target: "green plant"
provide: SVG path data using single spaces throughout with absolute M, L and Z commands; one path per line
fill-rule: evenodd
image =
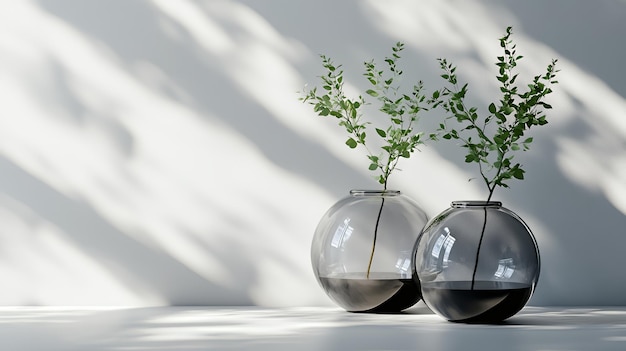
M 399 80 L 403 73 L 396 64 L 405 45 L 399 41 L 392 49 L 392 55 L 385 58 L 385 69 L 379 70 L 374 60 L 364 62 L 365 76 L 370 85 L 365 93 L 379 102 L 379 111 L 384 113 L 388 119 L 386 128 L 374 127 L 376 135 L 382 139 L 381 151 L 377 153 L 372 152 L 366 143 L 368 127 L 372 122 L 364 120 L 360 111 L 366 103 L 365 98 L 361 95 L 353 99 L 346 96 L 344 92 L 344 77 L 341 65 L 336 65 L 326 55 L 320 55 L 326 74 L 321 76 L 322 88 L 319 92 L 317 87 L 304 92 L 300 100 L 313 106 L 313 110 L 320 116 L 332 116 L 338 119 L 340 126 L 344 127 L 349 136 L 345 143 L 353 149 L 360 145 L 366 148 L 369 162 L 369 170 L 381 172 L 377 179 L 386 192 L 389 178 L 401 158 L 409 158 L 422 142 L 422 133 L 415 132 L 414 128 L 418 120 L 418 113 L 425 108 L 421 106 L 427 98 L 422 93 L 423 86 L 421 81 L 408 93 L 402 93 Z M 385 200 L 383 196 L 377 216 L 372 247 L 366 275 L 368 279 L 375 251 L 379 224 Z
M 383 144 L 379 153 L 372 152 L 366 143 L 367 139 L 368 125 L 373 123 L 362 118 L 361 109 L 366 103 L 365 98 L 361 95 L 353 99 L 346 96 L 344 92 L 344 77 L 341 65 L 335 65 L 332 60 L 324 55 L 320 55 L 327 74 L 320 76 L 322 83 L 320 92 L 316 87 L 303 93 L 301 100 L 312 105 L 315 112 L 320 116 L 332 116 L 338 118 L 340 126 L 344 127 L 349 136 L 345 143 L 351 148 L 356 148 L 359 144 L 366 148 L 369 161 L 369 170 L 381 172 L 377 179 L 386 191 L 389 178 L 396 167 L 400 158 L 409 158 L 419 145 L 423 143 L 421 138 L 422 134 L 414 131 L 419 112 L 424 109 L 421 105 L 425 102 L 425 97 L 422 93 L 422 81 L 415 85 L 410 93 L 401 93 L 399 81 L 403 73 L 397 66 L 397 62 L 404 47 L 404 43 L 398 42 L 392 49 L 392 55 L 385 58 L 386 69 L 379 70 L 374 60 L 364 63 L 365 71 L 364 75 L 371 86 L 364 92 L 369 96 L 377 99 L 380 104 L 379 110 L 388 116 L 388 125 L 384 128 L 374 128 L 376 135 L 382 138 Z
M 448 113 L 438 130 L 444 139 L 460 141 L 462 147 L 467 149 L 464 162 L 478 164 L 480 174 L 488 189 L 488 201 L 490 201 L 497 186 L 508 187 L 507 182 L 512 179 L 524 179 L 524 170 L 521 164 L 513 162 L 514 152 L 520 150 L 528 150 L 533 140 L 532 136 L 525 138 L 525 133 L 532 127 L 548 124 L 544 111 L 552 108 L 543 98 L 552 92 L 551 85 L 558 83 L 555 78 L 557 72 L 555 59 L 548 65 L 544 74 L 535 76 L 530 84 L 523 90 L 516 85 L 518 74 L 514 72 L 518 62 L 523 56 L 516 55 L 516 45 L 511 41 L 512 28 L 508 27 L 505 34 L 499 41 L 504 53 L 497 58 L 498 73 L 496 77 L 500 84 L 501 100 L 490 103 L 488 107 L 489 114 L 479 117 L 477 107 L 468 107 L 465 101 L 469 84 L 459 85 L 456 74 L 456 68 L 445 59 L 438 60 L 443 71 L 442 77 L 450 86 L 434 92 L 429 102 L 433 104 L 433 108 L 440 106 Z M 453 128 L 447 124 L 449 120 L 457 122 Z
M 487 203 L 491 200 L 496 186 L 508 187 L 507 182 L 512 179 L 524 179 L 524 170 L 520 164 L 512 162 L 516 150 L 528 150 L 533 140 L 532 136 L 525 138 L 525 134 L 530 128 L 547 124 L 545 110 L 553 108 L 543 99 L 552 92 L 551 85 L 559 83 L 555 79 L 557 71 L 555 58 L 547 67 L 545 73 L 535 76 L 530 84 L 523 90 L 515 84 L 519 74 L 514 72 L 518 61 L 524 58 L 516 53 L 516 45 L 511 41 L 512 28 L 508 27 L 505 34 L 499 41 L 504 53 L 497 58 L 498 73 L 496 77 L 500 84 L 501 99 L 497 102 L 493 102 L 488 105 L 488 114 L 480 118 L 477 107 L 468 107 L 465 100 L 468 90 L 468 84 L 459 87 L 455 66 L 448 63 L 446 59 L 439 59 L 440 66 L 443 71 L 442 77 L 450 86 L 434 92 L 429 102 L 435 108 L 440 106 L 448 113 L 438 130 L 444 139 L 460 141 L 461 146 L 466 149 L 465 162 L 478 164 L 479 172 L 488 189 Z M 475 258 L 471 289 L 474 287 L 480 252 L 487 222 L 487 209 L 484 207 L 484 220 Z M 451 127 L 445 122 L 454 121 L 459 128 Z

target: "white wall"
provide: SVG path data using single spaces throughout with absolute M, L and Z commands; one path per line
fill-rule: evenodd
M 497 91 L 493 64 L 505 26 L 513 25 L 526 77 L 540 73 L 553 57 L 559 59 L 561 70 L 548 125 L 535 131 L 532 151 L 519 156 L 527 170 L 527 180 L 497 192 L 496 197 L 527 220 L 539 242 L 544 270 L 532 304 L 617 305 L 626 304 L 626 277 L 623 250 L 626 245 L 626 77 L 623 35 L 626 31 L 626 2 L 617 0 L 489 1 L 332 1 L 220 1 L 117 1 L 21 0 L 0 4 L 0 305 L 119 305 L 190 304 L 329 305 L 314 279 L 309 264 L 309 244 L 317 221 L 327 208 L 353 188 L 377 188 L 361 151 L 347 150 L 342 132 L 331 119 L 321 119 L 297 100 L 299 90 L 322 72 L 317 55 L 324 52 L 345 65 L 349 86 L 362 89 L 361 62 L 371 58 L 382 59 L 397 40 L 404 41 L 407 82 L 423 78 L 429 87 L 439 85 L 436 57 L 446 57 L 458 64 L 461 77 L 470 81 L 473 100 L 484 107 Z M 446 208 L 450 201 L 485 197 L 481 183 L 467 181 L 475 172 L 463 164 L 461 152 L 444 143 L 431 146 L 399 166 L 404 170 L 391 178 L 391 185 L 419 201 L 431 216 Z

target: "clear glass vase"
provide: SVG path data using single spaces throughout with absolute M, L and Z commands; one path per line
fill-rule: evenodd
M 384 191 L 352 190 L 349 196 L 340 200 L 327 211 L 320 221 L 315 232 L 311 249 L 311 258 L 314 273 L 319 283 L 331 300 L 344 309 L 353 312 L 397 312 L 412 306 L 421 299 L 421 295 L 418 281 L 414 275 L 413 250 L 418 237 L 428 219 L 424 211 L 412 200 L 399 191 L 389 190 Z
M 451 207 L 432 219 L 425 227 L 415 249 L 415 258 L 416 272 L 420 282 L 424 301 L 431 310 L 450 321 L 473 323 L 496 323 L 514 315 L 522 309 L 533 294 L 540 272 L 540 257 L 536 241 L 531 231 L 521 218 L 513 212 L 503 207 L 500 202 L 469 201 L 452 202 Z

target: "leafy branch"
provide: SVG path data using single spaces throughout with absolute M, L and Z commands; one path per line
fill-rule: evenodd
M 332 116 L 337 118 L 340 126 L 344 127 L 349 136 L 345 143 L 351 148 L 356 148 L 359 144 L 366 148 L 369 161 L 369 170 L 381 172 L 377 179 L 386 191 L 389 177 L 396 168 L 400 158 L 407 158 L 422 144 L 421 135 L 413 130 L 418 120 L 418 113 L 424 109 L 422 105 L 426 98 L 422 93 L 422 82 L 415 85 L 410 93 L 402 93 L 398 82 L 403 73 L 397 66 L 397 62 L 404 47 L 404 43 L 398 42 L 392 49 L 392 55 L 385 58 L 386 67 L 382 70 L 378 69 L 377 65 L 373 60 L 364 63 L 365 75 L 371 87 L 364 92 L 369 96 L 377 99 L 380 105 L 379 110 L 389 117 L 389 125 L 385 128 L 374 128 L 377 135 L 384 141 L 380 152 L 374 154 L 366 144 L 368 127 L 372 123 L 362 120 L 361 108 L 367 103 L 361 94 L 355 99 L 348 98 L 344 92 L 344 73 L 341 65 L 335 65 L 332 60 L 324 55 L 320 55 L 326 74 L 320 77 L 322 83 L 320 92 L 316 86 L 311 90 L 304 92 L 300 100 L 313 106 L 313 110 L 320 116 Z
M 508 181 L 512 179 L 524 179 L 524 170 L 520 164 L 513 162 L 514 152 L 520 150 L 528 150 L 534 138 L 524 136 L 530 127 L 548 124 L 544 110 L 553 108 L 543 99 L 552 92 L 551 85 L 558 83 L 556 79 L 556 58 L 548 65 L 544 74 L 535 76 L 525 91 L 515 85 L 518 75 L 515 71 L 518 61 L 524 57 L 516 54 L 516 45 L 511 41 L 512 27 L 507 27 L 505 36 L 499 39 L 504 54 L 497 57 L 498 74 L 497 79 L 500 83 L 501 98 L 498 102 L 489 104 L 488 109 L 489 113 L 486 117 L 481 118 L 476 107 L 468 107 L 465 100 L 468 90 L 468 83 L 460 86 L 456 74 L 456 67 L 443 58 L 438 60 L 443 71 L 442 78 L 450 85 L 434 92 L 429 102 L 435 108 L 440 106 L 449 114 L 440 125 L 438 130 L 444 139 L 460 141 L 462 147 L 466 149 L 465 162 L 478 164 L 480 174 L 488 189 L 488 201 L 490 201 L 497 186 L 508 187 Z M 456 122 L 454 127 L 447 125 L 449 120 Z
M 368 127 L 371 123 L 363 120 L 360 110 L 367 103 L 361 94 L 355 99 L 348 98 L 344 92 L 344 75 L 340 65 L 335 65 L 330 58 L 320 55 L 326 74 L 320 77 L 323 86 L 319 93 L 317 87 L 303 93 L 302 101 L 310 104 L 318 115 L 336 117 L 340 126 L 344 127 L 349 136 L 345 143 L 353 149 L 360 145 L 366 148 L 370 171 L 379 171 L 378 181 L 386 192 L 389 178 L 401 158 L 409 158 L 422 142 L 420 133 L 415 132 L 414 128 L 426 97 L 422 93 L 422 82 L 415 85 L 410 93 L 401 93 L 399 81 L 403 73 L 396 65 L 405 44 L 398 42 L 392 49 L 391 56 L 385 58 L 385 69 L 380 70 L 373 60 L 364 63 L 365 76 L 370 85 L 365 92 L 369 97 L 376 98 L 379 104 L 379 110 L 389 118 L 389 125 L 384 128 L 375 127 L 376 135 L 383 140 L 380 152 L 374 154 L 366 143 Z M 379 225 L 385 201 L 383 196 L 379 209 L 374 230 L 374 236 L 366 276 L 369 277 L 376 246 Z

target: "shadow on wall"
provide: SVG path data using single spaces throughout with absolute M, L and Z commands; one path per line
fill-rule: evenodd
M 301 138 L 268 111 L 267 101 L 258 101 L 253 94 L 273 87 L 272 79 L 283 78 L 280 70 L 293 71 L 292 63 L 278 50 L 267 46 L 289 44 L 279 42 L 282 38 L 264 38 L 262 31 L 272 31 L 255 13 L 236 3 L 227 5 L 223 2 L 203 4 L 187 1 L 174 7 L 163 1 L 155 1 L 156 5 L 148 3 L 104 2 L 77 5 L 65 0 L 40 1 L 42 8 L 59 17 L 93 40 L 104 43 L 125 70 L 151 88 L 157 88 L 164 99 L 172 99 L 188 105 L 209 123 L 215 122 L 215 118 L 231 127 L 251 141 L 266 158 L 284 168 L 314 182 L 321 181 L 335 191 L 345 192 L 345 187 L 333 186 L 339 183 L 349 183 L 358 178 L 367 185 L 370 181 L 327 152 L 319 143 Z M 294 101 L 282 101 L 286 106 L 298 104 L 296 90 L 288 90 L 291 86 L 280 86 L 280 98 L 290 98 Z M 155 82 L 145 66 L 150 66 L 165 78 L 163 82 Z M 319 163 L 324 163 L 324 168 L 336 170 L 332 173 L 316 172 Z M 267 76 L 258 76 L 263 69 L 268 69 Z M 110 25 L 114 17 L 117 24 Z M 199 25 L 194 21 L 206 21 Z M 279 33 L 269 33 L 279 37 Z M 253 87 L 260 91 L 250 91 Z M 269 95 L 268 100 L 276 98 Z
M 622 304 L 626 285 L 618 258 L 626 239 L 617 229 L 626 225 L 626 206 L 610 194 L 626 194 L 622 182 L 626 173 L 618 164 L 626 164 L 626 133 L 621 119 L 625 101 L 612 90 L 598 83 L 603 99 L 584 90 L 596 86 L 595 74 L 623 96 L 623 85 L 604 76 L 623 60 L 601 64 L 564 44 L 573 30 L 582 31 L 571 18 L 558 20 L 559 31 L 538 27 L 537 18 L 527 15 L 543 4 L 538 1 L 490 6 L 474 1 L 455 9 L 456 2 L 394 2 L 382 8 L 376 1 L 312 2 L 277 1 L 153 2 L 39 0 L 36 5 L 14 5 L 13 17 L 24 14 L 41 25 L 35 29 L 16 21 L 3 24 L 23 35 L 25 51 L 0 41 L 10 83 L 18 96 L 7 103 L 24 118 L 18 124 L 0 120 L 0 130 L 8 134 L 0 139 L 0 190 L 9 213 L 32 225 L 0 236 L 3 242 L 16 242 L 15 235 L 20 235 L 20 256 L 0 249 L 0 262 L 6 263 L 4 271 L 25 286 L 0 304 L 71 304 L 72 299 L 87 304 L 311 305 L 328 303 L 310 272 L 308 251 L 313 229 L 322 213 L 352 187 L 377 187 L 354 152 L 344 147 L 342 135 L 332 120 L 317 119 L 297 98 L 297 91 L 321 72 L 316 53 L 327 53 L 354 70 L 348 74 L 351 86 L 364 87 L 358 72 L 364 59 L 381 56 L 397 40 L 407 41 L 407 62 L 420 62 L 407 71 L 425 78 L 427 86 L 438 86 L 435 57 L 450 55 L 470 82 L 491 74 L 497 43 L 508 18 L 513 21 L 533 73 L 540 72 L 551 57 L 560 57 L 564 64 L 552 123 L 537 133 L 532 152 L 519 157 L 527 167 L 527 181 L 497 194 L 512 209 L 528 219 L 538 238 L 543 259 L 542 275 L 533 304 Z M 421 174 L 398 176 L 395 184 L 431 207 L 476 193 L 477 184 L 466 185 L 468 169 L 452 145 L 442 143 L 431 148 L 439 165 L 459 164 L 451 184 L 427 183 Z M 45 245 L 52 235 L 61 238 L 84 262 L 83 268 L 76 268 Z M 589 39 L 597 32 L 620 41 L 616 21 L 584 27 Z M 497 88 L 481 79 L 472 85 L 479 107 Z M 602 10 L 613 13 L 624 12 L 624 2 L 602 2 Z M 81 291 L 81 279 L 98 269 L 105 282 L 89 279 L 88 290 Z M 571 172 L 580 159 L 602 172 Z M 115 287 L 120 296 L 108 300 L 97 292 Z M 575 15 L 588 9 L 582 2 L 566 5 Z M 64 288 L 40 277 L 64 276 Z M 35 245 L 45 258 L 34 259 L 27 247 Z M 440 199 L 452 189 L 460 191 L 454 198 Z M 427 189 L 411 189 L 416 184 L 428 184 Z
M 302 304 L 327 303 L 317 288 L 306 259 L 312 229 L 328 202 L 325 193 L 304 179 L 319 158 L 330 168 L 341 171 L 339 178 L 325 172 L 327 183 L 362 178 L 364 183 L 371 182 L 316 144 L 296 137 L 238 87 L 223 66 L 228 58 L 209 53 L 197 37 L 186 36 L 187 28 L 177 28 L 178 11 L 193 3 L 181 3 L 174 9 L 147 3 L 98 2 L 84 6 L 62 1 L 46 1 L 39 3 L 46 12 L 25 5 L 20 10 L 31 14 L 49 28 L 42 41 L 31 44 L 42 53 L 44 63 L 30 69 L 38 74 L 15 73 L 24 93 L 44 107 L 24 116 L 25 121 L 4 129 L 16 133 L 4 143 L 7 203 L 18 203 L 36 218 L 57 228 L 54 232 L 107 272 L 113 286 L 117 280 L 131 292 L 112 300 L 114 304 Z M 95 292 L 84 294 L 77 279 L 65 288 L 65 296 L 47 294 L 52 285 L 40 281 L 24 258 L 10 256 L 4 260 L 15 268 L 13 275 L 23 275 L 21 294 L 14 294 L 5 304 L 89 304 L 112 303 Z M 27 128 L 40 122 L 43 133 Z M 272 164 L 277 157 L 285 163 L 281 169 Z M 292 198 L 299 191 L 304 197 Z
M 204 296 L 210 296 L 222 304 L 239 304 L 252 302 L 244 292 L 225 288 L 210 282 L 174 258 L 152 247 L 142 244 L 117 228 L 88 204 L 67 197 L 1 156 L 0 161 L 0 190 L 15 201 L 26 205 L 36 216 L 58 228 L 66 235 L 69 242 L 79 248 L 82 254 L 98 262 L 127 289 L 136 295 L 149 297 L 155 300 L 143 302 L 161 303 L 165 302 L 175 305 L 190 305 L 206 303 Z M 31 232 L 13 233 L 7 235 L 32 235 L 33 248 L 42 239 L 35 227 Z M 32 293 L 26 302 L 38 303 L 37 298 L 46 301 L 45 291 Z M 80 295 L 84 293 L 98 293 L 91 290 L 83 291 L 78 283 L 73 294 Z M 115 303 L 115 298 L 111 299 L 104 290 L 98 298 Z M 15 266 L 21 266 L 20 257 L 16 257 Z M 89 302 L 91 300 L 79 297 L 77 301 Z M 66 267 L 68 275 L 72 273 L 72 267 Z M 241 276 L 249 281 L 254 277 Z M 207 249 L 207 254 L 213 254 L 213 250 Z M 65 277 L 60 277 L 58 281 L 65 281 Z M 72 299 L 67 299 L 68 303 L 73 304 Z M 79 265 L 81 261 L 70 263 Z M 10 257 L 12 253 L 4 252 Z M 47 263 L 53 265 L 55 261 Z
M 548 45 L 561 56 L 573 61 L 580 68 L 605 82 L 611 89 L 622 97 L 626 97 L 626 88 L 623 82 L 626 80 L 626 72 L 619 67 L 619 62 L 623 62 L 626 53 L 620 39 L 620 33 L 624 32 L 625 26 L 623 19 L 626 14 L 626 5 L 624 1 L 603 0 L 591 2 L 580 0 L 568 1 L 562 0 L 543 3 L 533 2 L 533 6 L 510 0 L 503 3 L 517 18 L 524 33 Z M 541 6 L 541 11 L 536 10 Z

